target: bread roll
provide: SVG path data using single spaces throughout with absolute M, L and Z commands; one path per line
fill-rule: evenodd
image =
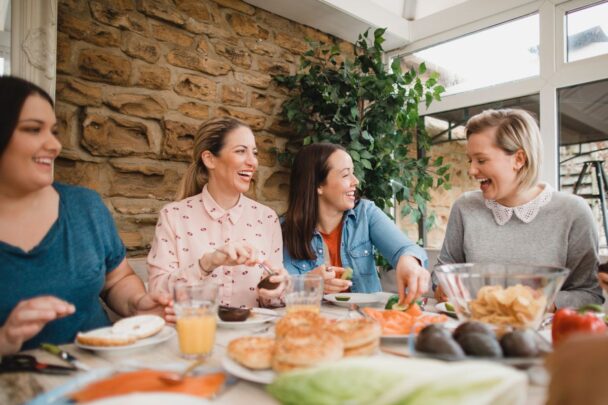
M 112 328 L 113 332 L 117 334 L 125 334 L 132 335 L 139 339 L 147 338 L 156 334 L 162 330 L 165 324 L 165 320 L 159 316 L 153 315 L 140 315 L 121 319 L 114 324 Z
M 227 352 L 230 357 L 245 367 L 256 370 L 269 369 L 271 366 L 272 359 L 274 352 L 275 341 L 274 338 L 246 336 L 235 339 L 230 342 L 227 348 Z
M 85 332 L 79 332 L 76 338 L 77 342 L 83 345 L 101 347 L 125 346 L 133 343 L 138 339 L 133 335 L 114 332 L 112 327 L 104 327 Z

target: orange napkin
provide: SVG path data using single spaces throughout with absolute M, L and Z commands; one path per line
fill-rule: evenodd
M 206 398 L 210 397 L 218 391 L 222 386 L 226 377 L 224 373 L 217 373 L 194 377 L 186 377 L 182 383 L 174 385 L 169 385 L 163 382 L 159 377 L 167 372 L 162 371 L 148 370 L 141 370 L 137 371 L 116 374 L 111 377 L 90 384 L 83 389 L 71 394 L 70 397 L 77 402 L 86 402 L 108 397 L 139 392 L 166 392 L 187 394 Z

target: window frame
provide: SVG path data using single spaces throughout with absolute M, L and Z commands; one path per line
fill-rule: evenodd
M 537 12 L 539 16 L 539 54 L 540 72 L 538 76 L 445 96 L 441 102 L 434 103 L 427 109 L 423 103 L 420 107 L 421 114 L 432 114 L 470 106 L 538 93 L 540 101 L 540 126 L 543 139 L 543 164 L 540 175 L 541 180 L 547 182 L 557 189 L 559 185 L 559 145 L 557 89 L 600 80 L 608 79 L 608 54 L 566 63 L 566 13 L 579 8 L 601 3 L 597 0 L 557 0 L 541 1 L 507 0 L 501 2 L 502 10 L 496 12 L 496 3 L 491 7 L 487 6 L 488 2 L 472 0 L 438 14 L 417 21 L 418 27 L 426 26 L 426 32 L 413 26 L 414 41 L 407 46 L 387 53 L 386 58 L 390 61 L 394 58 L 415 52 L 466 35 Z M 434 24 L 432 31 L 427 26 Z M 417 33 L 422 33 L 419 38 L 415 38 Z

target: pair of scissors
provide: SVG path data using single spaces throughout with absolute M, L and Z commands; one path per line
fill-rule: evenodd
M 43 363 L 38 362 L 34 356 L 25 354 L 16 354 L 12 355 L 2 356 L 0 362 L 0 373 L 7 372 L 35 372 L 47 374 L 66 375 L 77 370 L 75 367 L 68 367 Z

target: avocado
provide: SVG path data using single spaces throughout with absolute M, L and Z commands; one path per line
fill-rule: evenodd
M 484 333 L 472 332 L 460 335 L 457 341 L 460 346 L 468 356 L 499 358 L 503 357 L 503 353 L 500 345 L 496 339 L 495 335 L 490 335 Z
M 345 271 L 342 273 L 340 278 L 344 280 L 352 280 L 353 274 L 353 269 L 349 267 L 347 267 L 343 270 Z
M 420 352 L 430 354 L 445 356 L 455 360 L 464 358 L 465 354 L 463 350 L 453 338 L 447 333 L 431 332 L 424 334 L 420 334 L 416 340 L 415 349 Z
M 335 296 L 335 299 L 338 301 L 349 301 L 351 297 L 349 296 Z
M 500 343 L 505 356 L 510 357 L 535 357 L 539 355 L 539 349 L 536 338 L 533 332 L 529 330 L 516 330 L 506 334 L 501 338 Z
M 423 338 L 426 336 L 433 334 L 436 334 L 448 337 L 452 337 L 449 331 L 443 326 L 439 324 L 430 324 L 422 329 L 418 335 L 418 339 Z
M 475 321 L 469 321 L 461 324 L 457 327 L 453 333 L 453 336 L 456 341 L 460 341 L 461 336 L 471 333 L 476 333 L 485 334 L 494 338 L 495 338 L 495 334 L 489 325 L 481 322 Z
M 388 300 L 385 306 L 385 309 L 389 310 L 393 309 L 393 306 L 399 302 L 399 296 L 397 295 L 392 295 Z
M 277 288 L 280 284 L 281 283 L 272 282 L 270 281 L 270 277 L 274 276 L 272 275 L 268 275 L 268 276 L 262 279 L 257 285 L 258 289 L 263 289 L 272 290 Z
M 218 315 L 221 320 L 227 322 L 240 322 L 245 321 L 249 317 L 251 310 L 247 308 L 237 308 L 225 306 L 219 306 L 218 311 Z

